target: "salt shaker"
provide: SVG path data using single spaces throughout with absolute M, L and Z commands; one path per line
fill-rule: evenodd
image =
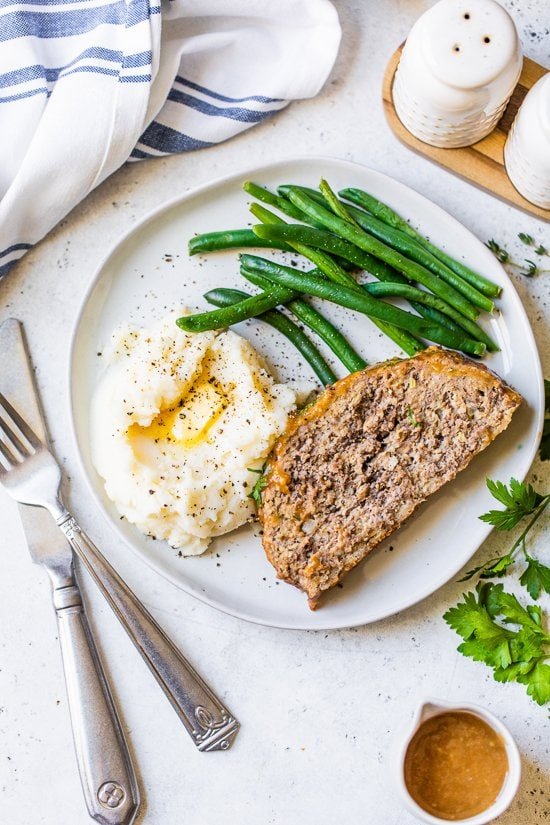
M 411 133 L 428 144 L 446 148 L 468 146 L 480 140 L 493 130 L 501 116 L 520 76 L 522 64 L 521 49 L 517 32 L 511 17 L 495 0 L 441 0 L 423 15 L 413 27 L 405 44 L 393 86 L 393 101 L 400 120 Z
M 550 74 L 546 74 L 536 82 L 527 95 L 517 114 L 507 139 L 504 152 L 506 171 L 516 189 L 529 201 L 545 209 L 550 209 Z

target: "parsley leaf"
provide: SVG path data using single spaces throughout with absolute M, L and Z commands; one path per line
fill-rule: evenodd
M 507 682 L 519 680 L 520 676 L 524 676 L 531 671 L 532 671 L 536 663 L 532 661 L 525 662 L 517 662 L 505 668 L 494 668 L 494 679 L 499 682 Z
M 505 510 L 492 510 L 480 516 L 481 520 L 492 525 L 499 530 L 510 530 L 517 525 L 522 518 L 533 513 L 544 498 L 529 484 L 521 483 L 512 477 L 508 487 L 500 481 L 494 481 L 487 479 L 487 486 L 494 498 L 505 506 Z
M 257 507 L 261 507 L 262 501 L 262 493 L 267 484 L 266 464 L 264 464 L 261 469 L 247 468 L 250 471 L 259 475 L 251 491 L 247 497 L 253 499 Z
M 527 590 L 533 599 L 537 599 L 542 591 L 550 593 L 550 568 L 544 565 L 540 562 L 526 554 L 527 566 L 520 578 L 520 582 Z
M 540 706 L 550 701 L 550 665 L 544 663 L 538 662 L 533 669 L 527 673 L 517 677 L 517 681 L 527 685 L 527 692 Z
M 550 255 L 547 249 L 541 244 L 540 244 L 535 248 L 534 253 L 540 256 L 546 255 Z
M 526 628 L 530 628 L 533 632 L 544 635 L 539 623 L 535 621 L 527 609 L 522 606 L 515 595 L 505 592 L 502 584 L 493 585 L 489 584 L 483 586 L 486 588 L 486 608 L 488 613 L 492 618 L 499 617 L 505 622 L 522 625 Z
M 519 233 L 518 234 L 518 238 L 525 244 L 531 246 L 534 242 L 534 238 L 528 234 L 526 233 L 521 232 Z
M 501 577 L 505 575 L 507 570 L 515 561 L 514 557 L 509 553 L 503 556 L 494 558 L 484 564 L 467 571 L 463 578 L 459 579 L 460 582 L 469 581 L 477 572 L 482 579 L 483 578 Z
M 493 667 L 507 667 L 512 661 L 510 642 L 514 635 L 512 631 L 502 627 L 493 621 L 482 601 L 481 593 L 478 601 L 475 592 L 464 594 L 464 602 L 449 610 L 442 618 L 465 640 L 457 649 L 464 655 L 485 663 Z

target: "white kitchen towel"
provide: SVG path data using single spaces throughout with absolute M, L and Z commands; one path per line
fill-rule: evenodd
M 0 0 L 0 277 L 86 195 L 127 160 L 138 160 L 206 147 L 224 141 L 283 108 L 291 100 L 313 96 L 320 90 L 334 63 L 341 37 L 337 14 L 330 0 Z

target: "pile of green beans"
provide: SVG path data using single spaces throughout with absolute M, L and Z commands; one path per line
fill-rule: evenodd
M 306 272 L 251 254 L 240 255 L 241 276 L 262 290 L 257 294 L 218 288 L 203 296 L 217 309 L 179 318 L 177 324 L 186 331 L 200 331 L 224 328 L 250 318 L 258 318 L 279 330 L 297 347 L 324 385 L 336 380 L 335 374 L 306 333 L 276 306 L 282 306 L 304 326 L 315 332 L 350 372 L 365 368 L 366 362 L 338 330 L 303 297 L 321 298 L 365 315 L 410 356 L 424 349 L 426 340 L 479 357 L 499 347 L 476 321 L 481 311 L 492 312 L 501 288 L 435 246 L 387 205 L 362 190 L 350 187 L 335 193 L 324 179 L 317 190 L 289 183 L 278 187 L 276 193 L 247 180 L 242 188 L 256 200 L 249 209 L 260 224 L 247 228 L 195 235 L 189 242 L 190 254 L 240 248 L 265 248 L 300 254 L 316 267 Z M 378 282 L 359 283 L 351 272 L 358 269 L 373 275 Z M 404 299 L 418 315 L 387 301 L 387 297 Z M 265 207 L 264 203 L 293 220 L 291 224 Z

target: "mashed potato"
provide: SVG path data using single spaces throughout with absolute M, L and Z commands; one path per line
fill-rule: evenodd
M 254 505 L 248 496 L 258 476 L 248 468 L 260 468 L 277 437 L 281 434 L 298 398 L 292 387 L 276 383 L 250 344 L 232 331 L 187 334 L 174 325 L 180 311 L 144 330 L 128 327 L 114 333 L 112 351 L 108 356 L 109 366 L 96 391 L 91 410 L 92 459 L 105 484 L 106 492 L 121 514 L 146 534 L 167 541 L 186 555 L 200 554 L 207 548 L 210 539 L 242 525 L 254 512 Z

